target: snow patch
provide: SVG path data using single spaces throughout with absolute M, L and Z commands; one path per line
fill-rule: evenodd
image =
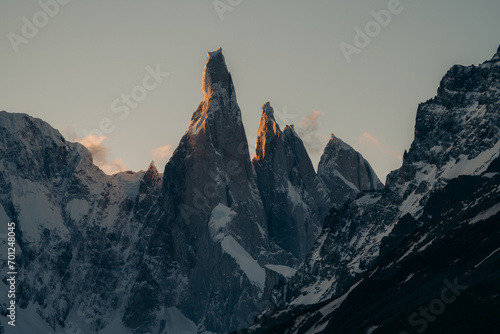
M 356 200 L 356 202 L 358 205 L 359 206 L 364 206 L 371 205 L 377 202 L 381 199 L 382 195 L 373 196 L 373 195 L 368 193 L 367 195 L 362 196 Z
M 286 266 L 282 265 L 278 265 L 266 264 L 265 267 L 270 270 L 278 273 L 288 279 L 295 275 L 295 274 L 297 270 L 293 268 Z
M 497 204 L 485 211 L 481 213 L 474 218 L 468 223 L 472 225 L 480 221 L 483 221 L 495 215 L 500 212 L 500 203 L 499 203 Z
M 124 190 L 128 197 L 133 200 L 136 198 L 139 192 L 140 183 L 145 173 L 143 170 L 137 173 L 130 171 L 124 171 L 126 172 L 121 172 L 113 175 L 113 178 L 115 178 Z
M 112 321 L 103 329 L 98 332 L 98 334 L 114 334 L 118 333 L 123 334 L 132 334 L 132 331 L 131 331 L 126 327 L 123 324 L 120 317 L 119 317 L 117 318 L 116 318 Z
M 49 191 L 44 187 L 26 179 L 16 179 L 12 180 L 14 192 L 13 193 L 12 202 L 18 214 L 18 220 L 19 228 L 22 232 L 24 237 L 29 241 L 37 243 L 40 239 L 40 235 L 43 228 L 59 231 L 59 236 L 64 240 L 69 240 L 69 232 L 64 224 L 60 208 L 50 201 L 51 195 Z
M 122 211 L 119 205 L 118 204 L 114 204 L 107 207 L 106 211 L 107 215 L 106 216 L 103 220 L 102 222 L 102 226 L 111 227 L 118 221 L 118 217 Z
M 356 283 L 343 295 L 333 301 L 321 309 L 320 312 L 325 316 L 329 315 L 339 307 L 340 307 L 342 303 L 346 300 L 349 295 L 363 280 L 362 278 L 361 280 Z
M 338 170 L 334 170 L 334 176 L 335 176 L 339 178 L 349 187 L 357 193 L 361 192 L 360 191 L 354 184 L 346 179 Z
M 448 164 L 443 167 L 444 170 L 442 174 L 442 177 L 449 179 L 455 178 L 461 175 L 477 175 L 484 171 L 489 165 L 491 161 L 498 157 L 500 153 L 500 141 L 498 141 L 495 146 L 488 150 L 482 152 L 476 157 L 470 160 L 468 158 L 466 155 L 460 155 L 458 159 L 448 162 Z
M 166 309 L 166 319 L 167 317 L 166 326 L 166 333 L 187 334 L 194 334 L 198 332 L 198 328 L 194 322 L 186 317 L 184 315 L 180 310 L 174 307 L 169 307 L 171 308 Z
M 444 149 L 442 145 L 437 145 L 433 146 L 430 150 L 431 152 L 438 153 L 442 152 L 443 150 Z
M 296 206 L 303 205 L 303 202 L 299 194 L 295 189 L 289 180 L 288 183 L 288 197 L 292 203 Z
M 72 199 L 66 206 L 66 210 L 69 214 L 72 220 L 76 222 L 80 221 L 83 217 L 89 213 L 90 207 L 89 203 L 85 200 L 77 199 Z
M 381 326 L 372 326 L 367 329 L 365 334 L 372 334 L 375 330 L 379 328 Z
M 335 281 L 335 277 L 328 280 L 323 280 L 315 283 L 309 286 L 301 291 L 301 295 L 294 299 L 289 305 L 309 305 L 317 303 L 322 300 L 329 297 L 327 294 L 328 290 L 330 290 Z
M 492 256 L 499 251 L 500 251 L 500 248 L 499 248 L 494 251 L 488 256 L 474 267 L 475 270 L 478 267 Z
M 261 267 L 255 259 L 231 236 L 227 236 L 222 239 L 221 244 L 222 250 L 232 257 L 236 262 L 240 268 L 245 274 L 250 281 L 263 291 L 265 284 L 265 269 Z
M 212 210 L 209 222 L 209 227 L 213 240 L 216 241 L 222 240 L 224 238 L 224 234 L 225 228 L 230 221 L 238 214 L 233 211 L 228 207 L 220 203 Z
M 412 278 L 413 278 L 415 274 L 413 273 L 411 273 L 405 280 L 403 283 L 409 282 L 408 281 Z

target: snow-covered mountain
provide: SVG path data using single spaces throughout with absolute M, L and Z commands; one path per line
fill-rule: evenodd
M 332 209 L 326 219 L 323 230 L 301 268 L 291 280 L 273 291 L 271 302 L 254 325 L 241 333 L 423 333 L 470 333 L 474 332 L 495 333 L 499 331 L 500 298 L 499 292 L 500 272 L 500 173 L 500 49 L 491 60 L 477 66 L 453 66 L 442 80 L 436 97 L 420 105 L 417 112 L 414 140 L 409 151 L 405 153 L 402 167 L 388 175 L 385 189 L 362 193 L 338 209 Z
M 75 317 L 89 320 L 88 327 L 94 329 L 107 324 L 105 320 L 118 316 L 117 309 L 126 290 L 126 283 L 121 279 L 123 264 L 132 239 L 136 239 L 138 232 L 129 222 L 142 175 L 122 173 L 111 177 L 106 175 L 93 164 L 89 151 L 81 145 L 65 141 L 60 133 L 41 120 L 24 115 L 0 112 L 0 221 L 2 233 L 6 233 L 7 222 L 16 222 L 16 253 L 18 270 L 16 298 L 20 316 L 37 315 L 52 329 L 62 326 Z M 4 327 L 21 333 L 30 332 L 22 327 L 31 325 L 19 320 L 18 327 L 5 326 L 6 318 L 1 317 Z M 2 299 L 2 312 L 4 312 L 6 299 Z
M 46 332 L 105 333 L 224 333 L 250 325 L 265 306 L 273 287 L 286 281 L 294 274 L 321 230 L 324 217 L 333 204 L 321 178 L 316 174 L 302 142 L 290 125 L 281 132 L 269 104 L 264 104 L 255 157 L 251 162 L 245 131 L 231 77 L 220 49 L 208 54 L 202 81 L 203 100 L 193 115 L 187 130 L 161 175 L 153 161 L 145 172 L 122 172 L 109 177 L 93 164 L 90 152 L 82 145 L 66 141 L 59 132 L 43 121 L 24 114 L 0 112 L 0 215 L 1 237 L 6 236 L 8 221 L 17 223 L 18 315 L 23 318 L 16 328 L 6 325 L 7 318 L 0 316 L 0 332 L 15 333 Z M 1 299 L 0 314 L 6 315 L 6 302 Z M 0 291 L 6 292 L 7 284 L 3 281 Z M 6 269 L 6 261 L 2 257 L 2 268 Z

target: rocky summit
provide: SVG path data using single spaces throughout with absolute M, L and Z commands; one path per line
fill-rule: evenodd
M 316 237 L 320 234 L 323 220 L 332 204 L 324 185 L 316 174 L 303 143 L 294 130 L 292 126 L 287 126 L 282 132 L 274 117 L 274 110 L 267 102 L 261 108 L 261 120 L 257 139 L 255 156 L 252 161 L 257 175 L 258 184 L 266 215 L 269 236 L 273 242 L 302 261 L 312 246 Z
M 350 146 L 332 134 L 318 165 L 318 175 L 324 183 L 329 191 L 329 195 L 335 205 L 340 206 L 349 200 L 355 198 L 360 192 L 372 190 L 378 190 L 383 189 L 383 185 L 380 181 L 367 160 L 364 159 L 361 154 L 356 151 Z

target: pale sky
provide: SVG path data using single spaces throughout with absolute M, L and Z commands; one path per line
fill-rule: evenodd
M 205 1 L 59 0 L 24 1 L 20 0 L 2 0 L 0 4 L 0 61 L 0 110 L 26 113 L 45 120 L 71 140 L 76 140 L 102 124 L 106 138 L 95 136 L 94 145 L 108 148 L 99 152 L 98 163 L 108 170 L 123 168 L 137 171 L 143 169 L 154 159 L 161 171 L 187 128 L 192 114 L 202 99 L 201 78 L 207 52 L 221 47 L 232 75 L 248 138 L 252 148 L 255 141 L 262 103 L 270 101 L 281 127 L 288 123 L 310 130 L 304 138 L 315 166 L 331 132 L 352 146 L 367 158 L 383 181 L 388 172 L 399 167 L 401 154 L 411 144 L 417 106 L 435 95 L 441 78 L 453 64 L 478 64 L 492 57 L 500 44 L 500 0 L 401 0 L 398 6 L 396 0 L 332 1 L 209 0 Z M 357 53 L 351 53 L 349 63 L 340 46 L 349 44 L 355 47 L 356 28 L 364 32 L 369 28 L 369 42 L 358 36 Z M 390 13 L 390 18 L 381 14 L 379 24 L 371 12 Z M 154 80 L 150 72 L 159 72 Z

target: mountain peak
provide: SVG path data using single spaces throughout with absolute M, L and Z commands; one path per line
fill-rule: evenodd
M 269 122 L 274 123 L 276 123 L 276 121 L 274 117 L 274 110 L 270 104 L 270 102 L 267 102 L 263 104 L 261 108 L 261 126 Z
M 217 91 L 221 89 L 225 89 L 229 94 L 234 90 L 232 82 L 231 76 L 227 68 L 224 57 L 222 53 L 222 48 L 218 48 L 216 51 L 208 52 L 207 59 L 203 74 L 202 83 L 202 90 L 204 97 L 205 101 L 208 101 L 215 91 Z
M 153 160 L 150 164 L 145 174 L 144 175 L 143 180 L 147 187 L 151 188 L 160 182 L 161 182 L 161 178 L 160 174 L 157 169 Z
M 500 60 L 500 46 L 499 46 L 496 53 L 493 57 L 492 60 Z
M 325 148 L 320 160 L 318 167 L 318 174 L 326 186 L 329 193 L 330 197 L 335 204 L 340 205 L 353 198 L 361 191 L 382 189 L 383 185 L 378 178 L 369 163 L 360 153 L 332 133 L 329 141 Z
M 265 102 L 261 108 L 261 119 L 258 132 L 258 136 L 256 141 L 256 145 L 255 158 L 262 159 L 265 154 L 265 149 L 266 143 L 273 140 L 274 137 L 280 137 L 281 131 L 274 117 L 274 111 L 269 102 Z
M 152 160 L 147 170 L 148 171 L 154 171 L 156 170 L 157 172 L 157 168 L 156 168 L 154 160 Z
M 217 50 L 209 52 L 207 54 L 208 57 L 212 57 L 219 54 L 223 55 L 222 54 L 222 47 L 219 47 Z
M 342 149 L 347 151 L 352 150 L 354 151 L 354 149 L 332 133 L 331 134 L 330 140 L 328 143 L 325 149 L 325 151 L 333 147 L 338 147 L 338 149 Z

